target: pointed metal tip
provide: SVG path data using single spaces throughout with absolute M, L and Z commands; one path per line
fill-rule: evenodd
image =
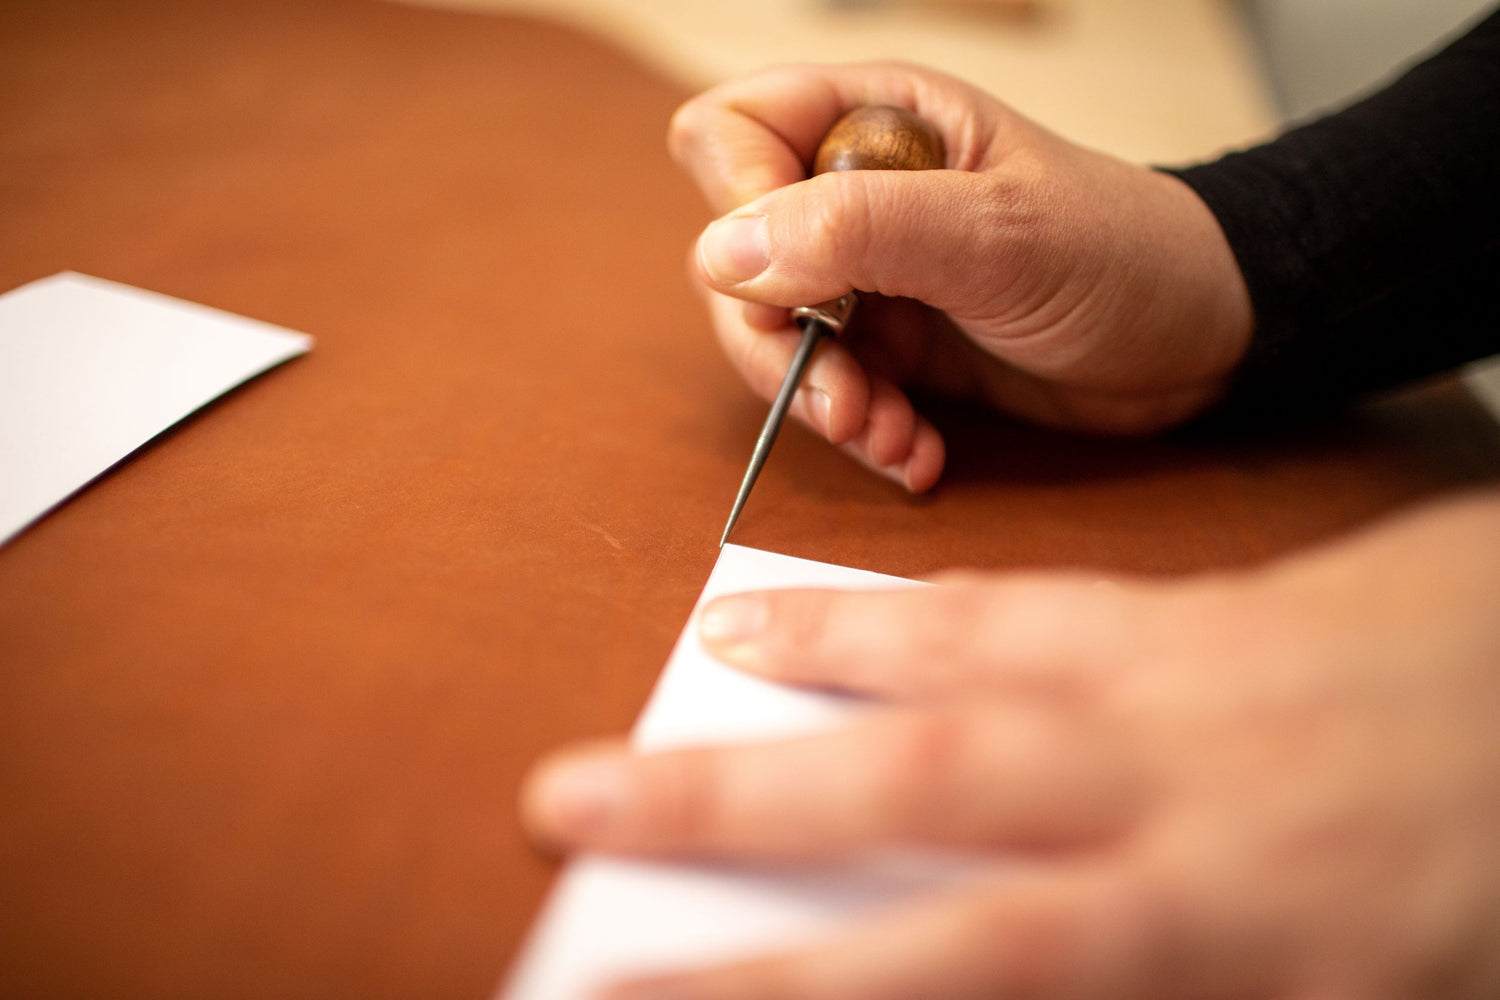
M 828 334 L 829 328 L 817 318 L 810 318 L 805 322 L 801 340 L 758 438 L 748 467 L 732 507 L 728 522 L 720 541 L 720 550 L 724 546 L 768 457 L 788 408 L 820 338 Z
M 735 526 L 759 471 L 759 465 L 765 461 L 763 452 L 751 463 L 751 467 L 741 485 L 719 543 L 721 550 L 727 542 Z

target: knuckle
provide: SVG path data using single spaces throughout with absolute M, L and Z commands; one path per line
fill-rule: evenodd
M 839 228 L 832 234 L 837 241 L 838 259 L 844 264 L 851 284 L 878 292 L 883 291 L 875 275 L 879 268 L 872 268 L 872 255 L 878 251 L 876 244 L 879 232 L 884 224 L 888 229 L 890 220 L 877 218 L 876 205 L 875 189 L 884 179 L 872 175 L 880 172 L 858 171 L 846 175 L 847 182 L 839 186 L 840 196 L 836 205 Z
M 868 179 L 860 176 L 865 171 L 851 171 L 846 173 L 821 175 L 806 182 L 796 219 L 791 220 L 793 244 L 804 248 L 807 262 L 816 261 L 835 272 L 828 276 L 845 288 L 863 284 L 862 264 L 871 244 L 872 223 L 868 195 Z
M 974 582 L 962 582 L 942 587 L 933 597 L 924 613 L 912 617 L 913 647 L 925 662 L 914 665 L 919 669 L 963 663 L 974 655 L 974 639 L 976 630 L 985 620 L 990 611 L 987 588 Z
M 804 661 L 821 653 L 829 632 L 829 608 L 827 600 L 813 595 L 802 595 L 799 599 L 787 600 L 770 597 L 770 639 L 779 658 L 792 661 Z
M 938 789 L 949 782 L 950 777 L 964 768 L 970 756 L 970 739 L 966 728 L 957 717 L 945 714 L 923 714 L 902 720 L 886 744 L 876 763 L 876 806 L 902 828 L 909 828 L 930 818 Z
M 667 133 L 667 146 L 669 152 L 678 163 L 684 163 L 696 147 L 703 130 L 708 111 L 704 98 L 700 96 L 687 101 L 676 109 L 669 122 Z
M 692 847 L 714 843 L 723 827 L 724 803 L 720 777 L 711 753 L 685 752 L 664 755 L 658 759 L 654 780 L 647 783 L 642 802 L 642 818 L 647 831 L 655 838 L 666 837 L 672 844 Z
M 979 916 L 977 922 L 991 939 L 1003 943 L 992 956 L 996 972 L 1007 979 L 1019 995 L 1030 995 L 1034 992 L 1050 994 L 1072 977 L 1080 959 L 1076 914 L 1068 908 L 1054 905 L 1032 905 L 1019 912 L 1002 896 L 996 896 Z
M 1058 254 L 1052 200 L 1035 191 L 1010 171 L 994 171 L 963 177 L 955 193 L 963 238 L 951 243 L 949 264 L 966 274 L 985 278 L 970 284 L 958 305 L 967 311 L 994 312 L 1009 316 L 1010 304 L 1029 265 Z
M 1129 968 L 1148 979 L 1160 976 L 1180 977 L 1194 932 L 1190 929 L 1206 915 L 1178 890 L 1159 877 L 1143 871 L 1136 871 L 1121 879 L 1101 895 L 1095 916 L 1096 936 L 1110 943 L 1115 968 Z

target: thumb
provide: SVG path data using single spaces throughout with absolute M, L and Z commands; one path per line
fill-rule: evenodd
M 825 174 L 775 190 L 710 224 L 697 242 L 697 270 L 710 287 L 735 297 L 785 307 L 821 302 L 853 289 L 916 299 L 953 314 L 973 315 L 989 311 L 1000 284 L 990 276 L 1009 272 L 1007 262 L 1016 260 L 1019 240 L 1028 230 L 1025 199 L 1007 196 L 989 175 L 945 169 L 941 171 L 851 171 Z

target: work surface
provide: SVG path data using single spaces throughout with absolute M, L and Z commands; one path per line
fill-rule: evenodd
M 666 119 L 685 93 L 582 35 L 534 22 L 349 2 L 146 0 L 138 3 L 10 3 L 0 15 L 0 288 L 75 268 L 315 334 L 316 349 L 199 413 L 0 550 L 0 971 L 8 995 L 480 997 L 497 982 L 554 870 L 522 840 L 513 809 L 519 775 L 542 749 L 577 736 L 622 731 L 638 710 L 715 559 L 715 543 L 763 412 L 720 360 L 683 273 L 684 251 L 706 214 L 662 150 Z M 1500 477 L 1496 428 L 1458 388 L 1430 388 L 1278 437 L 1116 444 L 1042 434 L 955 409 L 935 414 L 952 439 L 951 475 L 931 498 L 913 500 L 797 430 L 785 433 L 735 535 L 745 545 L 907 576 L 950 566 L 1078 565 L 1170 573 L 1251 563 L 1341 533 L 1402 505 Z

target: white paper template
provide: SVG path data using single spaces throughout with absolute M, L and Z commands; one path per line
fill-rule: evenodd
M 864 910 L 975 873 L 971 860 L 892 855 L 842 868 L 782 868 L 652 863 L 588 855 L 573 860 L 562 873 L 499 997 L 503 1000 L 584 1000 L 605 983 L 623 974 L 658 971 L 744 956 L 801 943 Z M 647 751 L 803 735 L 845 724 L 861 707 L 857 700 L 781 686 L 740 673 L 709 657 L 697 640 L 697 615 L 712 597 L 746 590 L 809 587 L 868 589 L 917 585 L 897 578 L 727 544 L 631 736 L 634 746 Z
M 148 441 L 216 397 L 273 366 L 309 350 L 313 340 L 307 335 L 102 279 L 64 271 L 0 295 L 0 545 Z

